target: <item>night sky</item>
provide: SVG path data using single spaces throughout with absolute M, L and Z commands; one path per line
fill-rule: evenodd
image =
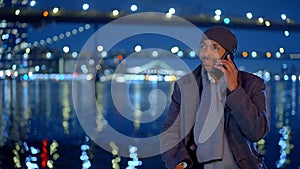
M 90 6 L 88 10 L 92 11 L 95 10 L 102 12 L 111 12 L 114 8 L 127 13 L 150 12 L 167 12 L 170 8 L 174 8 L 176 11 L 175 15 L 180 16 L 195 16 L 201 13 L 209 15 L 215 15 L 214 13 L 216 9 L 222 10 L 222 15 L 242 18 L 246 18 L 246 12 L 252 12 L 254 18 L 262 17 L 272 21 L 281 21 L 281 14 L 285 14 L 296 23 L 300 23 L 299 8 L 300 2 L 295 0 L 289 1 L 274 1 L 270 0 L 264 1 L 252 1 L 246 2 L 234 0 L 225 1 L 207 0 L 198 1 L 192 0 L 178 0 L 174 1 L 168 0 L 136 1 L 125 1 L 121 0 L 107 1 L 89 1 L 77 0 L 70 2 L 71 1 L 51 0 L 45 1 L 37 1 L 36 4 L 33 8 L 48 10 L 57 7 L 72 10 L 82 10 L 82 4 L 87 2 Z M 253 50 L 262 51 L 277 51 L 280 47 L 284 47 L 286 53 L 300 53 L 300 48 L 299 43 L 300 35 L 299 31 L 290 32 L 289 37 L 286 37 L 282 31 L 268 31 L 248 29 L 236 29 L 233 31 L 237 34 L 239 41 L 239 45 L 238 50 L 243 51 L 241 50 L 249 51 Z M 35 40 L 45 39 L 77 28 L 85 23 L 49 23 L 39 28 L 30 27 L 27 41 L 32 42 Z M 64 39 L 51 45 L 51 47 L 60 47 L 68 44 L 71 50 L 80 50 L 85 41 L 93 34 L 95 28 L 72 37 Z M 133 4 L 137 5 L 137 11 L 134 12 L 130 11 L 130 6 Z M 199 29 L 203 30 L 206 28 L 201 28 Z M 101 26 L 96 27 L 100 28 Z

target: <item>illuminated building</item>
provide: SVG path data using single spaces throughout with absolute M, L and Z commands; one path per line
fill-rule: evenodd
M 13 22 L 5 20 L 0 20 L 0 39 L 1 37 L 0 46 L 0 59 L 6 61 L 11 62 L 14 60 L 19 60 L 23 58 L 24 58 L 24 49 L 27 48 L 26 37 L 27 39 L 27 23 L 15 22 Z M 27 0 L 4 0 L 0 1 L 0 8 L 10 8 L 8 7 L 19 8 L 26 7 L 28 2 Z M 0 66 L 1 70 L 3 67 L 10 66 L 5 62 L 1 62 L 5 64 L 1 64 Z M 16 10 L 14 15 L 19 15 L 20 11 L 21 10 Z

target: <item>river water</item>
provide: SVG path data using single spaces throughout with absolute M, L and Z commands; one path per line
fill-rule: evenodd
M 141 158 L 146 150 L 153 145 L 142 144 L 137 146 L 133 145 L 128 145 L 128 156 L 123 156 L 124 151 L 120 144 L 126 136 L 130 138 L 145 139 L 158 135 L 167 112 L 167 106 L 158 107 L 151 107 L 151 104 L 162 105 L 167 105 L 172 91 L 173 82 L 150 82 L 142 81 L 126 85 L 123 92 L 112 90 L 112 83 L 106 82 L 97 82 L 89 86 L 96 90 L 90 92 L 88 84 L 80 84 L 80 90 L 74 88 L 72 81 L 59 79 L 55 80 L 39 80 L 25 81 L 6 79 L 0 81 L 0 169 L 23 168 L 51 168 L 62 169 L 91 168 L 104 169 L 119 168 L 123 169 L 127 167 L 144 169 L 151 168 L 165 168 L 159 154 L 155 154 L 155 148 L 152 156 Z M 300 101 L 299 80 L 272 80 L 267 83 L 268 110 L 271 121 L 271 130 L 267 137 L 259 142 L 258 149 L 264 154 L 266 163 L 269 168 L 299 168 L 300 142 L 300 113 L 299 109 Z M 98 133 L 108 133 L 103 140 L 111 140 L 105 145 L 99 145 L 96 137 L 87 125 L 93 118 L 96 124 L 91 124 Z M 89 104 L 94 102 L 100 114 L 91 114 L 94 110 Z M 102 130 L 108 125 L 112 128 L 113 133 Z M 121 133 L 121 137 L 114 137 L 114 133 Z M 154 100 L 155 96 L 162 99 Z

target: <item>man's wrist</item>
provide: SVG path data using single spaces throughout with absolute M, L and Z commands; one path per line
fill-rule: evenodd
M 230 87 L 232 88 L 228 90 L 231 92 L 232 92 L 236 89 L 237 89 L 239 85 L 237 84 L 232 87 Z

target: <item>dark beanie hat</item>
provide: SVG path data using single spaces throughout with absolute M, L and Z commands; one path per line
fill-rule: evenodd
M 201 42 L 207 39 L 213 40 L 220 44 L 221 46 L 227 50 L 232 53 L 234 53 L 237 47 L 237 43 L 238 43 L 236 36 L 234 35 L 232 31 L 231 32 L 228 28 L 221 26 L 215 26 L 210 28 L 205 31 L 204 32 L 201 38 Z

